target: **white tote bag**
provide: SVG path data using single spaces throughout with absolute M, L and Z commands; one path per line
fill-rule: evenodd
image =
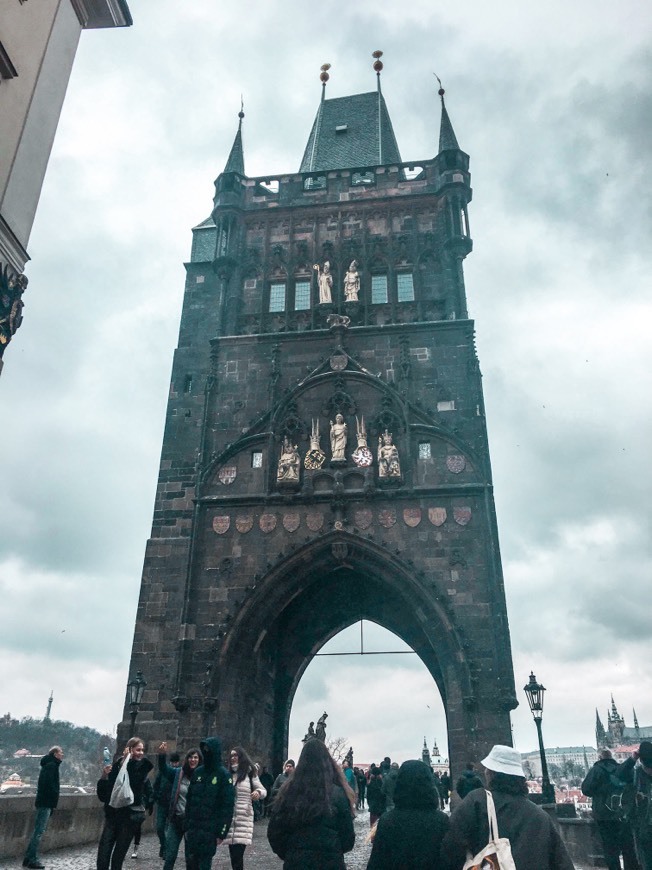
M 480 852 L 473 857 L 469 854 L 462 870 L 517 870 L 513 859 L 509 839 L 499 837 L 495 807 L 491 793 L 486 790 L 487 800 L 487 811 L 489 826 L 489 842 Z
M 134 796 L 131 787 L 127 767 L 131 755 L 125 755 L 113 787 L 109 803 L 112 808 L 117 809 L 132 805 L 134 801 Z

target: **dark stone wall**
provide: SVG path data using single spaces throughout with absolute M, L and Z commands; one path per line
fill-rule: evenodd
M 146 553 L 131 666 L 145 672 L 148 684 L 138 721 L 138 732 L 147 739 L 189 744 L 215 728 L 227 743 L 244 742 L 256 756 L 279 767 L 286 750 L 289 711 L 301 674 L 325 641 L 362 617 L 380 623 L 402 637 L 420 655 L 439 687 L 447 714 L 450 758 L 454 771 L 470 758 L 479 759 L 494 742 L 510 742 L 509 712 L 516 704 L 479 368 L 465 298 L 461 262 L 472 246 L 455 217 L 471 196 L 463 155 L 448 171 L 439 160 L 425 162 L 417 182 L 405 182 L 402 168 L 376 168 L 373 187 L 351 191 L 351 173 L 331 173 L 314 195 L 302 176 L 280 178 L 278 193 L 271 196 L 260 180 L 220 176 L 213 215 L 217 256 L 207 260 L 212 230 L 206 223 L 197 231 L 193 262 L 189 263 L 178 347 L 175 355 L 152 533 Z M 376 451 L 382 433 L 390 432 L 400 457 L 400 476 L 381 479 Z M 313 264 L 329 257 L 334 266 L 333 304 L 317 306 Z M 297 481 L 277 481 L 279 456 L 285 438 L 296 447 L 302 463 Z M 361 271 L 360 303 L 344 303 L 340 289 L 343 270 L 354 255 Z M 349 427 L 344 463 L 332 463 L 328 428 L 338 412 Z M 381 268 L 390 276 L 390 302 L 371 304 L 370 275 Z M 310 311 L 292 311 L 292 282 L 309 279 L 313 295 Z M 415 301 L 399 303 L 392 282 L 406 268 L 414 275 Z M 287 310 L 269 313 L 269 283 L 287 282 Z M 306 465 L 314 422 L 319 424 L 324 463 L 313 469 Z M 356 426 L 364 418 L 371 465 L 355 462 Z

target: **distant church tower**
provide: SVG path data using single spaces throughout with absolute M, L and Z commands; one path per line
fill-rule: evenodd
M 147 546 L 131 664 L 148 678 L 136 729 L 145 739 L 194 744 L 206 731 L 217 732 L 227 744 L 243 743 L 260 762 L 279 768 L 287 750 L 290 709 L 301 675 L 323 644 L 345 627 L 367 618 L 396 633 L 419 655 L 440 691 L 447 714 L 449 756 L 455 769 L 484 755 L 494 743 L 511 743 L 510 714 L 516 702 L 479 366 L 464 285 L 463 261 L 472 248 L 468 212 L 471 193 L 468 156 L 460 149 L 441 92 L 441 127 L 436 156 L 403 162 L 380 85 L 381 52 L 374 53 L 377 87 L 369 93 L 326 99 L 328 64 L 321 69 L 322 97 L 298 171 L 254 178 L 245 175 L 241 112 L 232 152 L 216 182 L 213 214 L 195 228 L 170 392 L 151 538 Z M 126 704 L 120 736 L 128 735 L 129 709 Z

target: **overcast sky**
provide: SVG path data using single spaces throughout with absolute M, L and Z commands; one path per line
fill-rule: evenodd
M 470 155 L 474 198 L 469 211 L 474 250 L 465 263 L 469 312 L 475 320 L 484 387 L 519 708 L 513 716 L 515 744 L 523 751 L 536 747 L 536 733 L 521 690 L 532 668 L 548 689 L 543 730 L 547 745 L 594 745 L 595 706 L 605 715 L 611 691 L 630 726 L 632 705 L 642 725 L 652 725 L 650 502 L 650 369 L 652 62 L 649 41 L 652 9 L 637 0 L 518 3 L 513 0 L 456 3 L 298 2 L 132 0 L 133 29 L 83 33 L 32 235 L 24 324 L 8 348 L 1 383 L 3 483 L 0 493 L 0 714 L 41 717 L 54 689 L 53 717 L 112 731 L 121 714 L 145 544 L 150 529 L 167 394 L 193 226 L 210 215 L 214 181 L 229 155 L 243 93 L 246 173 L 253 176 L 297 170 L 320 98 L 319 66 L 331 62 L 330 98 L 375 89 L 371 51 L 384 50 L 382 84 L 403 160 L 431 158 L 437 149 L 440 112 L 433 71 L 444 81 L 448 109 L 461 147 Z M 418 755 L 424 735 L 447 755 L 443 710 L 435 685 L 414 655 L 319 659 L 308 669 L 297 694 L 292 723 L 293 752 L 309 721 L 327 709 L 331 735 L 347 737 L 360 760 Z M 354 629 L 331 643 L 355 651 L 359 636 Z M 371 633 L 368 642 L 380 650 L 397 641 Z

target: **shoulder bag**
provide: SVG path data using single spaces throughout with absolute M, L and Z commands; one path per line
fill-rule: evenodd
M 130 806 L 134 803 L 134 796 L 131 787 L 127 767 L 130 756 L 126 755 L 121 765 L 112 790 L 109 804 L 112 808 L 117 809 Z
M 494 801 L 490 792 L 486 790 L 487 802 L 487 812 L 489 827 L 489 842 L 480 852 L 473 857 L 468 853 L 467 860 L 462 870 L 517 870 L 512 856 L 510 843 L 508 839 L 499 837 Z

